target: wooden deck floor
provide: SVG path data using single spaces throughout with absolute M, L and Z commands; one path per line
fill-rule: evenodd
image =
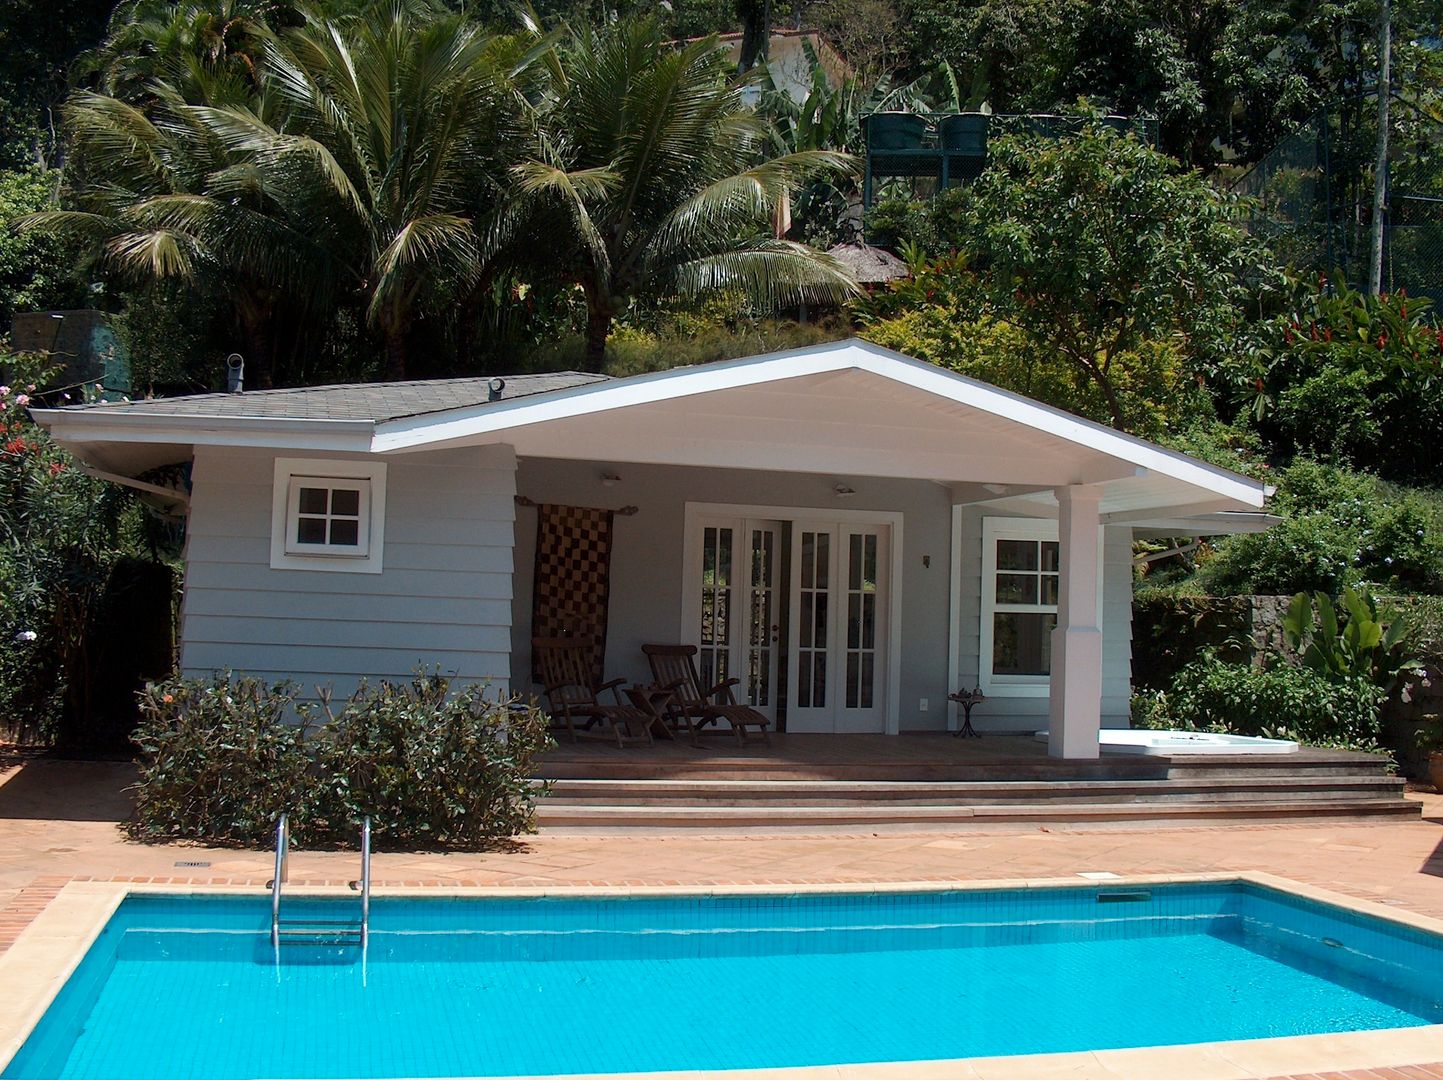
M 565 741 L 545 755 L 539 775 L 549 778 L 757 779 L 948 780 L 1045 780 L 1166 778 L 1174 761 L 1168 757 L 1105 753 L 1096 761 L 1065 761 L 1049 757 L 1046 745 L 1029 735 L 990 734 L 978 739 L 953 738 L 946 733 L 890 735 L 775 734 L 768 745 L 739 746 L 730 734 L 705 737 L 696 748 L 683 738 L 621 748 L 610 742 L 586 740 L 575 743 Z M 1367 755 L 1307 748 L 1286 757 L 1207 756 L 1187 759 L 1187 767 L 1214 770 L 1267 768 L 1272 765 L 1324 767 L 1355 762 Z

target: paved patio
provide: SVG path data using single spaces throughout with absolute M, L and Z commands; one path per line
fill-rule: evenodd
M 1091 870 L 1131 875 L 1257 870 L 1443 919 L 1443 797 L 1413 793 L 1423 805 L 1422 819 L 1369 823 L 1265 824 L 1200 827 L 1114 826 L 1036 826 L 791 834 L 545 834 L 527 838 L 510 850 L 476 854 L 380 853 L 374 859 L 377 885 L 445 886 L 698 885 L 852 883 L 1060 878 Z M 4 950 L 69 879 L 226 884 L 261 889 L 270 875 L 270 853 L 184 844 L 141 845 L 125 840 L 118 825 L 130 808 L 124 789 L 133 775 L 128 764 L 0 759 L 0 951 Z M 292 883 L 343 885 L 357 874 L 355 853 L 297 851 L 290 866 Z M 1443 1078 L 1443 1065 L 1420 1064 L 1414 1068 L 1319 1075 L 1359 1080 Z

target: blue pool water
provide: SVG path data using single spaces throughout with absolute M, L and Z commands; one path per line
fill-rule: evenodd
M 1443 938 L 1243 883 L 1116 890 L 1092 888 L 897 894 L 639 899 L 375 900 L 369 949 L 284 946 L 278 963 L 268 944 L 269 908 L 265 898 L 134 896 L 125 901 L 3 1076 L 5 1080 L 470 1076 L 786 1066 L 1099 1049 L 1411 1026 L 1443 1022 L 1436 972 L 1443 966 Z M 290 901 L 289 916 L 347 917 L 353 901 Z

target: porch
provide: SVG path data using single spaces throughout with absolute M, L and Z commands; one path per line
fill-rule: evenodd
M 564 743 L 546 755 L 538 776 L 553 781 L 552 793 L 539 803 L 538 822 L 546 828 L 808 828 L 812 827 L 1015 823 L 1082 824 L 1147 819 L 1185 824 L 1209 821 L 1417 816 L 1417 804 L 1403 799 L 1403 781 L 1389 774 L 1386 758 L 1352 752 L 1307 748 L 1286 756 L 1143 756 L 1105 752 L 1095 759 L 1062 759 L 1049 754 L 1047 745 L 1026 735 L 989 735 L 981 739 L 959 739 L 940 732 L 894 736 L 871 734 L 774 734 L 770 746 L 739 747 L 729 738 L 705 738 L 697 748 L 685 740 L 622 749 L 605 742 Z

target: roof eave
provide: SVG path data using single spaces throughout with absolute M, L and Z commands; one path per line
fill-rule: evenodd
M 375 426 L 374 421 L 250 416 L 209 416 L 189 414 L 139 413 L 104 410 L 32 409 L 32 418 L 59 442 L 66 445 L 105 443 L 171 443 L 187 445 L 244 446 L 283 449 L 325 450 L 344 452 L 370 453 Z

